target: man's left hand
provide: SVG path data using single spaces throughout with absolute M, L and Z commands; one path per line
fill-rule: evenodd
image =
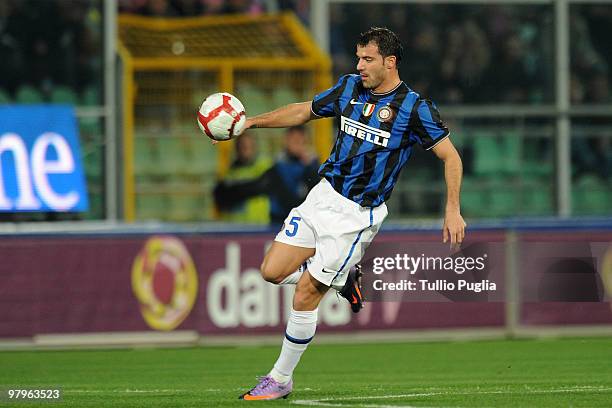
M 462 242 L 465 236 L 465 228 L 467 225 L 464 220 L 459 211 L 447 211 L 446 214 L 443 227 L 443 242 L 446 243 L 450 238 L 451 247 L 455 246 L 458 247 Z

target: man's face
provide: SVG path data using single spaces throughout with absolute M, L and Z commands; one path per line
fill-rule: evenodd
M 256 146 L 255 141 L 250 135 L 246 134 L 241 136 L 240 141 L 237 145 L 237 151 L 238 159 L 243 162 L 248 162 L 252 160 L 256 155 Z
M 288 133 L 285 140 L 286 142 L 286 148 L 289 153 L 297 157 L 304 155 L 307 150 L 306 136 L 302 131 L 293 130 Z
M 356 53 L 358 60 L 357 67 L 356 67 L 361 76 L 363 86 L 368 89 L 376 89 L 385 80 L 387 73 L 387 69 L 385 68 L 383 56 L 379 52 L 378 47 L 374 42 L 370 42 L 364 47 L 358 45 Z

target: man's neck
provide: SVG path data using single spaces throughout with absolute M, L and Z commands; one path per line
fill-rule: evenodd
M 400 80 L 399 75 L 392 75 L 392 76 L 388 78 L 376 88 L 371 90 L 373 93 L 377 93 L 378 94 L 382 93 L 386 93 L 393 90 L 394 89 L 401 83 L 401 78 Z

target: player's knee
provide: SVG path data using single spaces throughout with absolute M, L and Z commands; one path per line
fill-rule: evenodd
M 260 271 L 263 278 L 265 281 L 275 284 L 279 284 L 282 280 L 282 275 L 278 269 L 272 262 L 265 258 L 260 267 Z

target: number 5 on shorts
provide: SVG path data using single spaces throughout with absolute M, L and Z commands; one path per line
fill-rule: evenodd
M 294 237 L 297 233 L 299 224 L 298 223 L 301 219 L 301 217 L 293 216 L 295 217 L 292 217 L 289 223 L 289 225 L 293 227 L 292 232 L 288 227 L 285 231 L 286 235 L 290 237 Z

